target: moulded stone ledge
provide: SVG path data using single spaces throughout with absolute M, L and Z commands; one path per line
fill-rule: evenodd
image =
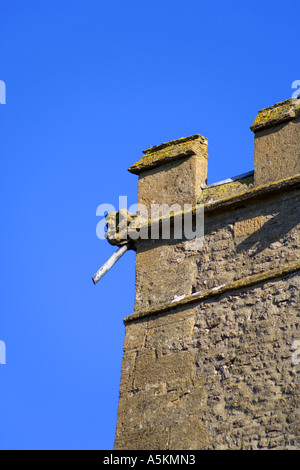
M 221 295 L 228 292 L 251 286 L 287 275 L 300 270 L 300 262 L 290 264 L 282 267 L 246 277 L 236 281 L 218 286 L 204 292 L 202 291 L 196 292 L 192 294 L 180 296 L 178 299 L 163 304 L 151 309 L 137 311 L 128 316 L 124 320 L 125 324 L 147 317 L 165 313 L 186 305 L 205 300 L 209 298 Z
M 198 205 L 191 209 L 192 215 L 194 216 L 199 208 L 199 204 L 203 204 L 204 206 L 205 215 L 212 214 L 219 211 L 226 210 L 228 207 L 233 206 L 242 202 L 250 202 L 253 200 L 264 198 L 275 193 L 278 193 L 296 189 L 300 187 L 300 174 L 292 177 L 269 183 L 255 187 L 250 187 L 244 186 L 239 193 L 227 196 L 208 203 L 203 203 L 200 198 Z M 106 216 L 108 229 L 106 238 L 110 244 L 119 246 L 132 240 L 130 237 L 130 229 L 127 238 L 120 241 L 118 237 L 114 235 L 119 232 L 118 219 L 113 211 Z M 162 224 L 165 219 L 170 219 L 171 225 L 172 226 L 176 217 L 180 217 L 189 211 L 181 211 L 177 213 L 172 213 L 165 218 L 161 217 L 155 221 L 159 226 L 160 232 Z M 149 229 L 153 223 L 149 218 L 147 221 L 139 226 L 141 230 L 146 225 Z M 128 214 L 128 226 L 137 216 L 137 214 Z M 143 241 L 138 239 L 133 244 Z

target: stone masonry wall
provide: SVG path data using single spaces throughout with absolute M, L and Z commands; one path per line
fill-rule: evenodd
M 300 338 L 299 308 L 300 300 L 300 272 L 278 279 L 213 298 L 192 306 L 179 308 L 168 314 L 153 316 L 127 324 L 122 371 L 115 449 L 145 449 L 149 450 L 172 449 L 296 449 L 300 449 L 300 395 L 299 382 L 300 366 L 292 362 L 292 342 Z
M 199 134 L 164 143 L 145 150 L 143 157 L 128 169 L 139 176 L 138 202 L 149 207 L 153 204 L 193 204 L 205 201 L 204 224 L 204 243 L 201 249 L 191 249 L 190 241 L 182 239 L 159 239 L 137 240 L 129 245 L 136 250 L 136 290 L 134 312 L 125 318 L 125 334 L 115 446 L 119 450 L 278 449 L 300 449 L 300 155 L 300 99 L 289 99 L 259 111 L 250 129 L 255 133 L 254 172 L 207 186 L 207 139 Z M 139 221 L 141 230 L 148 227 L 150 220 Z M 176 207 L 176 217 L 182 212 Z
M 191 295 L 195 292 L 211 292 L 218 287 L 259 273 L 263 275 L 271 270 L 294 264 L 300 259 L 299 238 L 300 222 L 299 211 L 300 191 L 295 189 L 279 195 L 274 194 L 256 201 L 248 201 L 217 211 L 207 211 L 205 219 L 205 241 L 201 251 L 186 251 L 184 241 L 141 241 L 137 247 L 136 272 L 136 312 L 157 308 L 156 312 L 134 320 L 127 319 L 115 445 L 115 449 L 146 449 L 150 450 L 171 449 L 300 449 L 300 400 L 299 381 L 300 365 L 292 362 L 293 342 L 300 339 L 300 275 L 299 268 L 287 275 L 282 275 L 241 288 L 237 284 L 233 290 L 174 308 L 165 313 L 160 313 L 160 307 L 182 295 Z
M 186 242 L 173 240 L 146 240 L 140 243 L 137 248 L 136 267 L 136 292 L 135 309 L 141 310 L 171 301 L 177 296 L 188 295 L 201 290 L 205 290 L 258 273 L 262 273 L 271 269 L 300 260 L 300 221 L 299 212 L 300 190 L 295 190 L 278 196 L 267 197 L 260 201 L 246 202 L 213 214 L 205 212 L 204 226 L 205 232 L 205 241 L 202 249 L 197 251 L 186 250 Z

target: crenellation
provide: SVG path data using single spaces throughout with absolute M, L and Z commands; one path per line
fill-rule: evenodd
M 261 111 L 251 128 L 255 134 L 254 172 L 206 186 L 207 140 L 199 134 L 150 148 L 130 170 L 139 175 L 138 201 L 150 207 L 151 203 L 204 203 L 204 243 L 200 249 L 188 249 L 187 239 L 142 239 L 135 241 L 136 259 L 136 283 L 135 312 L 124 318 L 125 334 L 115 449 L 178 450 L 213 450 L 300 449 L 300 361 L 295 360 L 295 344 L 300 338 L 300 176 L 299 103 L 289 100 Z

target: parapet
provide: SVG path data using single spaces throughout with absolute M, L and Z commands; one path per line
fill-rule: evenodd
M 127 214 L 124 210 L 107 215 L 109 242 L 116 245 L 130 244 L 136 252 L 135 303 L 134 312 L 124 318 L 125 334 L 115 446 L 115 450 L 176 450 L 299 449 L 299 367 L 297 346 L 299 341 L 300 261 L 299 213 L 300 189 L 300 100 L 287 100 L 259 112 L 251 128 L 255 135 L 254 170 L 207 186 L 207 139 L 199 134 L 165 143 L 145 150 L 142 158 L 128 169 L 138 176 L 138 214 Z M 153 204 L 173 206 L 165 217 L 158 220 L 161 224 L 167 217 L 172 229 L 178 219 L 183 228 L 186 214 L 191 214 L 190 225 L 202 244 L 193 244 L 184 229 L 181 237 L 171 230 L 165 237 L 158 231 L 143 231 L 153 221 L 148 208 Z M 139 237 L 123 237 L 123 229 L 127 223 L 136 224 Z M 146 206 L 147 217 L 139 219 L 142 205 Z M 196 213 L 200 205 L 203 216 L 198 224 Z
M 206 186 L 207 181 L 208 139 L 199 134 L 181 138 L 145 149 L 141 159 L 129 167 L 129 172 L 139 175 L 138 190 L 138 202 L 150 208 L 151 204 L 178 204 L 182 206 L 186 204 L 207 203 L 212 199 L 225 197 L 255 187 L 284 180 L 300 174 L 300 99 L 288 99 L 259 111 L 257 116 L 250 128 L 255 134 L 254 145 L 254 173 L 249 174 L 240 181 L 236 179 L 224 180 L 223 184 Z

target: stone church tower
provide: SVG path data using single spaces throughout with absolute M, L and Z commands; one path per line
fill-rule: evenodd
M 115 444 L 115 449 L 146 450 L 247 449 L 300 449 L 300 206 L 300 100 L 290 99 L 260 111 L 251 128 L 254 133 L 254 171 L 219 183 L 207 185 L 207 139 L 198 134 L 147 149 L 140 160 L 128 169 L 138 176 L 138 202 L 150 208 L 150 204 L 200 204 L 204 206 L 204 242 L 201 249 L 191 249 L 190 240 L 172 238 L 139 239 L 134 242 L 136 253 L 136 291 L 134 312 L 123 320 L 126 328 Z M 108 238 L 111 243 L 122 244 L 111 239 L 108 231 Z

